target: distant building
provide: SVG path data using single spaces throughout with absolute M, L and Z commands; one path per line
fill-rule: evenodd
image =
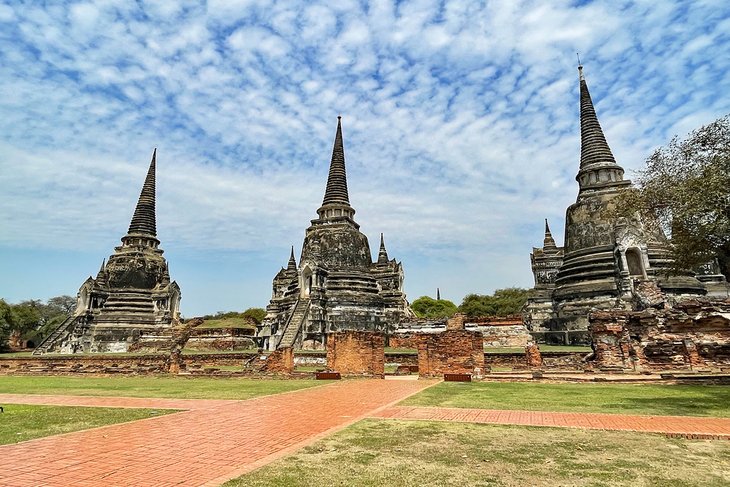
M 257 335 L 262 346 L 271 350 L 288 346 L 308 348 L 320 348 L 324 346 L 326 333 L 345 330 L 384 331 L 391 329 L 405 318 L 414 317 L 403 291 L 403 265 L 388 257 L 382 234 L 377 261 L 373 262 L 367 236 L 359 231 L 359 226 L 354 219 L 355 210 L 349 203 L 341 122 L 339 116 L 326 189 L 322 206 L 317 210 L 318 218 L 312 221 L 305 235 L 299 266 L 295 262 L 293 247 L 287 267 L 280 270 L 274 278 L 272 298 L 267 308 L 267 316 L 259 327 Z
M 682 275 L 671 275 L 667 272 L 672 263 L 668 240 L 657 225 L 648 225 L 637 216 L 617 217 L 614 212 L 617 194 L 631 186 L 631 182 L 624 178 L 624 170 L 616 162 L 599 123 L 582 70 L 579 65 L 581 141 L 580 165 L 576 179 L 579 184 L 578 200 L 566 210 L 564 247 L 557 247 L 546 224 L 544 244 L 542 248 L 533 248 L 531 259 L 535 284 L 524 311 L 525 322 L 533 331 L 560 330 L 586 330 L 588 323 L 588 314 L 591 310 L 619 308 L 630 309 L 649 297 L 643 295 L 648 290 L 669 300 L 706 294 L 706 286 L 690 273 Z
M 33 353 L 56 352 L 70 353 L 85 352 L 126 352 L 143 334 L 158 334 L 170 328 L 173 319 L 178 316 L 181 293 L 176 281 L 171 282 L 167 263 L 162 254 L 156 234 L 155 192 L 156 151 L 155 149 L 128 232 L 122 239 L 122 243 L 102 265 L 95 279 L 90 276 L 79 289 L 75 313 L 50 334 L 36 349 Z

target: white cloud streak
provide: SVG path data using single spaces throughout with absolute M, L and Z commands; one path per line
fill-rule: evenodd
M 579 147 L 575 51 L 580 51 L 601 122 L 619 163 L 629 171 L 638 168 L 654 147 L 729 112 L 730 58 L 720 55 L 730 47 L 730 8 L 722 2 L 554 2 L 392 1 L 356 2 L 272 2 L 261 0 L 197 2 L 128 2 L 101 0 L 57 6 L 0 5 L 0 180 L 6 197 L 0 200 L 0 250 L 10 254 L 13 248 L 97 248 L 124 233 L 153 147 L 159 147 L 158 225 L 164 246 L 203 256 L 223 250 L 268 255 L 274 274 L 290 243 L 298 244 L 323 192 L 337 113 L 342 114 L 351 197 L 359 221 L 371 237 L 384 230 L 393 255 L 405 261 L 406 272 L 429 259 L 446 259 L 428 281 L 409 286 L 413 298 L 444 282 L 455 282 L 454 300 L 468 292 L 484 292 L 508 284 L 530 285 L 529 250 L 541 242 L 542 219 L 549 216 L 555 235 L 561 234 L 565 207 L 575 199 Z

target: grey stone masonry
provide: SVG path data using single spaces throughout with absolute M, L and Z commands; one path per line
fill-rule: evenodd
M 325 193 L 322 203 L 305 234 L 299 265 L 295 262 L 293 250 L 287 268 L 283 268 L 274 276 L 272 298 L 267 308 L 267 316 L 258 328 L 257 335 L 260 345 L 271 350 L 286 346 L 298 348 L 324 349 L 326 334 L 346 330 L 383 332 L 392 329 L 403 320 L 414 316 L 403 292 L 403 268 L 401 263 L 389 258 L 382 238 L 377 260 L 373 262 L 368 239 L 360 230 L 354 219 L 355 211 L 350 202 L 347 186 L 341 117 L 338 121 Z
M 49 335 L 36 349 L 33 353 L 58 352 L 70 353 L 89 352 L 125 352 L 146 335 L 158 335 L 167 331 L 179 314 L 180 289 L 176 282 L 170 280 L 169 269 L 156 235 L 155 192 L 156 153 L 155 149 L 127 234 L 121 240 L 123 245 L 116 247 L 112 255 L 102 263 L 96 278 L 89 277 L 80 288 L 77 297 L 77 308 L 74 314 Z

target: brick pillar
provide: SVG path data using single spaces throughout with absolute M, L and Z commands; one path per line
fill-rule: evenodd
M 533 343 L 526 345 L 525 349 L 526 361 L 528 367 L 533 367 L 538 368 L 542 366 L 542 359 L 538 344 Z
M 461 313 L 457 313 L 447 320 L 446 330 L 465 330 L 465 315 Z
M 286 374 L 291 374 L 294 370 L 294 356 L 292 347 L 284 347 L 271 352 L 268 356 L 262 367 L 262 372 Z
M 384 348 L 385 338 L 382 333 L 353 331 L 345 331 L 327 334 L 327 368 L 343 375 L 365 375 L 379 377 L 384 377 Z
M 447 373 L 471 374 L 477 377 L 481 376 L 485 367 L 483 347 L 483 338 L 480 332 L 461 330 L 449 330 L 438 334 L 422 334 L 418 344 L 418 354 L 419 376 L 424 377 L 437 377 Z
M 607 367 L 625 367 L 629 366 L 629 342 L 625 326 L 627 318 L 627 314 L 623 312 L 594 312 L 589 315 L 589 331 L 597 365 Z

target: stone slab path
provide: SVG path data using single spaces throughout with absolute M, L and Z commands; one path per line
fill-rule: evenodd
M 663 416 L 629 415 L 590 413 L 571 413 L 540 411 L 498 410 L 458 408 L 424 407 L 395 406 L 381 409 L 370 417 L 409 420 L 426 420 L 449 421 L 514 425 L 562 427 L 658 433 L 689 438 L 730 439 L 730 418 Z
M 229 401 L 18 395 L 1 394 L 0 403 L 13 403 L 125 407 L 181 408 L 185 411 L 152 418 L 0 446 L 0 486 L 105 486 L 143 487 L 219 485 L 330 434 L 424 389 L 438 381 L 396 381 L 375 379 L 342 381 L 318 387 L 242 401 Z

